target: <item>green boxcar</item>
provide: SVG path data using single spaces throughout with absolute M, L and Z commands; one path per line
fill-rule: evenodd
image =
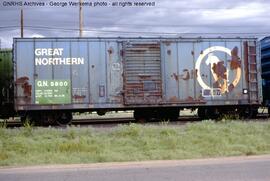
M 0 50 L 0 118 L 6 118 L 13 115 L 14 111 L 13 104 L 13 96 L 14 98 L 13 89 L 13 71 L 12 54 L 12 50 L 10 49 L 4 49 Z

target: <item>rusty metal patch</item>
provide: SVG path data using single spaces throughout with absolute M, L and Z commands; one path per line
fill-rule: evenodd
M 230 65 L 231 70 L 237 69 L 237 68 L 241 67 L 241 61 L 239 56 L 238 55 L 238 47 L 234 47 L 231 52 L 231 60 L 232 58 Z
M 212 69 L 215 74 L 212 74 L 217 76 L 213 78 L 216 80 L 216 81 L 221 78 L 223 79 L 227 79 L 227 71 L 225 66 L 224 65 L 224 61 L 220 61 L 222 62 L 214 63 Z
M 25 76 L 24 77 L 20 77 L 17 79 L 16 79 L 15 83 L 17 87 L 17 93 L 18 103 L 21 104 L 31 104 L 32 87 L 31 83 L 30 85 L 29 82 L 29 78 Z

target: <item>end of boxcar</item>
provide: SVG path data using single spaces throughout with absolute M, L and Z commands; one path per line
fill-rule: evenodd
M 261 73 L 262 78 L 262 82 L 263 100 L 263 105 L 267 107 L 268 107 L 268 113 L 270 113 L 270 37 L 266 37 L 260 41 L 261 55 L 261 59 L 262 75 Z
M 1 50 L 0 51 L 0 118 L 2 119 L 6 119 L 15 115 L 14 107 L 14 103 L 13 82 L 13 71 L 12 54 L 12 50 L 10 49 L 3 49 Z

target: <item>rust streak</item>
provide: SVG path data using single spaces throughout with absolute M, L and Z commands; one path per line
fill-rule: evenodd
M 177 102 L 178 100 L 179 99 L 175 96 L 171 97 L 169 99 L 170 102 Z
M 248 60 L 248 43 L 246 40 L 244 43 L 244 64 L 245 68 L 244 66 L 245 72 L 245 78 L 247 84 L 249 82 L 249 78 L 248 73 L 249 75 Z
M 195 69 L 194 73 L 194 77 L 197 78 L 198 76 L 198 69 Z
M 193 97 L 189 96 L 188 97 L 186 100 L 187 101 L 191 101 L 189 102 L 195 101 Z
M 230 92 L 234 89 L 234 85 L 232 84 L 231 83 L 228 87 L 229 92 Z
M 238 47 L 234 47 L 231 51 L 231 58 L 232 58 L 230 66 L 231 70 L 233 70 L 241 67 L 241 63 L 240 59 L 238 55 Z
M 83 99 L 87 97 L 84 95 L 73 95 L 73 98 L 76 99 Z
M 179 80 L 179 76 L 175 73 L 172 73 L 174 74 L 170 76 L 173 77 L 177 82 Z
M 109 50 L 108 48 L 108 53 L 111 54 L 113 53 L 113 49 L 112 46 Z
M 124 55 L 124 50 L 120 50 L 120 52 L 119 52 L 121 57 L 125 56 Z

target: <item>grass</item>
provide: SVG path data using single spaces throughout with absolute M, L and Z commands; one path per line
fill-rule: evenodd
M 163 123 L 159 126 L 148 126 L 133 124 L 122 126 L 116 128 L 103 130 L 96 130 L 92 128 L 86 128 L 70 127 L 66 129 L 44 128 L 34 128 L 29 125 L 21 128 L 13 129 L 7 129 L 4 125 L 0 126 L 0 166 L 6 166 L 56 164 L 81 163 L 125 161 L 183 159 L 212 157 L 245 155 L 270 154 L 270 122 L 250 122 L 230 121 L 220 122 L 204 121 L 199 123 L 191 123 L 183 127 L 173 127 Z

